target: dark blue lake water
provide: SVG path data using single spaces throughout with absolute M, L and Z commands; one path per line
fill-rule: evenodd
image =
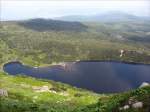
M 150 83 L 150 65 L 138 64 L 132 64 L 119 62 L 111 61 L 90 62 L 82 61 L 84 62 L 79 62 L 75 63 L 71 62 L 67 62 L 66 61 L 65 66 L 57 65 L 46 67 L 42 67 L 36 68 L 21 64 L 20 62 L 12 62 L 8 63 L 3 66 L 4 71 L 12 75 L 22 74 L 38 78 L 42 78 L 47 79 L 58 81 L 72 85 L 77 87 L 86 89 L 91 90 L 95 92 L 102 93 L 110 93 L 126 91 L 132 89 L 139 87 L 141 83 L 146 82 Z

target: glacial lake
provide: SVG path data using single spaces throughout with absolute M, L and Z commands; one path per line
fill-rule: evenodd
M 11 75 L 15 75 L 20 74 L 34 77 L 39 78 L 48 79 L 65 83 L 72 85 L 76 87 L 85 89 L 93 91 L 99 93 L 113 93 L 126 91 L 137 88 L 144 82 L 146 82 L 150 83 L 150 65 L 138 64 L 129 63 L 113 61 L 82 61 L 78 62 L 66 62 L 65 65 L 56 65 L 44 67 L 38 67 L 40 68 L 33 67 L 26 65 L 21 64 L 23 63 L 17 62 L 11 62 L 7 63 L 3 66 L 3 70 Z

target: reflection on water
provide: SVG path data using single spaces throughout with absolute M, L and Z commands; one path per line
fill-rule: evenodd
M 44 67 L 36 68 L 27 66 L 22 64 L 18 62 L 11 62 L 4 65 L 4 71 L 12 75 L 21 74 L 23 74 L 39 78 L 44 78 L 62 82 L 67 83 L 74 86 L 91 90 L 100 93 L 105 93 L 120 92 L 135 88 L 137 88 L 143 82 L 149 82 L 150 84 L 150 65 L 138 64 L 127 64 L 127 63 L 103 61 L 104 62 L 80 62 L 74 63 L 72 62 L 68 62 L 63 65 L 56 65 L 49 67 Z

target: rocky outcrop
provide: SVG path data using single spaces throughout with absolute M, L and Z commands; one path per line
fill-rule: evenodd
M 143 82 L 140 86 L 140 88 L 148 86 L 150 86 L 150 84 L 146 82 Z
M 136 109 L 143 108 L 143 102 L 141 102 L 137 100 L 133 97 L 130 97 L 127 103 L 123 106 L 118 109 L 121 110 L 126 110 L 132 108 L 132 109 Z
M 61 95 L 64 96 L 68 96 L 69 94 L 67 92 L 63 91 L 57 91 L 57 90 L 53 88 L 49 88 L 48 86 L 34 86 L 32 87 L 33 91 L 38 92 L 48 92 Z
M 0 96 L 8 96 L 8 94 L 7 90 L 3 89 L 0 89 Z

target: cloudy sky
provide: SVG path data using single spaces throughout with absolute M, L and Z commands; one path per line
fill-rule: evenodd
M 17 20 L 21 19 L 38 18 L 50 18 L 62 16 L 67 15 L 85 15 L 103 13 L 109 11 L 121 11 L 136 15 L 141 16 L 150 16 L 150 0 L 108 0 L 94 1 L 90 0 L 86 1 L 78 1 L 80 0 L 73 1 L 75 0 L 70 1 L 56 0 L 58 1 L 36 0 L 37 1 L 33 0 L 1 0 L 1 11 L 0 9 L 1 19 L 4 20 Z

